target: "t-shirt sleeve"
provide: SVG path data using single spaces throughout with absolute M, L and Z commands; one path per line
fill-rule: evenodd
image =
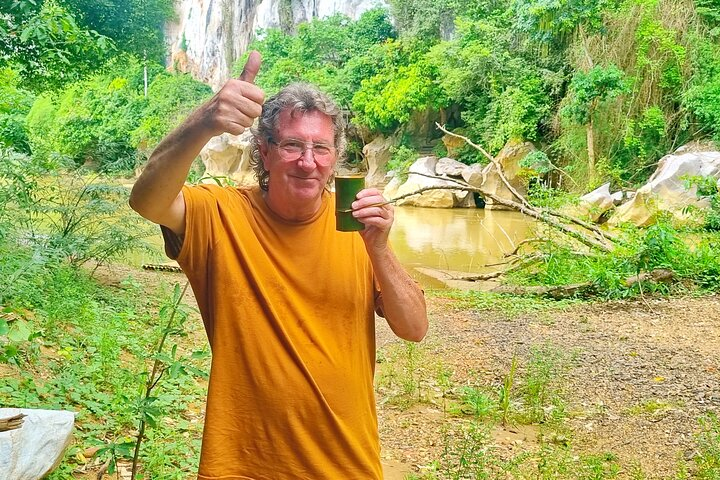
M 226 194 L 222 188 L 212 185 L 202 185 L 198 186 L 184 186 L 182 190 L 185 204 L 185 235 L 179 236 L 167 228 L 161 225 L 166 254 L 171 258 L 176 259 L 186 274 L 202 275 L 208 264 L 208 257 L 217 233 L 215 230 L 222 224 L 218 220 L 220 216 L 220 203 Z

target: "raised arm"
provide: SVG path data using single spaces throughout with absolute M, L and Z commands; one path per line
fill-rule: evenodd
M 184 234 L 185 226 L 185 204 L 181 191 L 192 163 L 203 147 L 212 137 L 226 132 L 237 135 L 252 125 L 255 119 L 260 115 L 265 93 L 253 83 L 261 64 L 259 52 L 251 52 L 240 78 L 229 80 L 215 96 L 199 107 L 176 129 L 163 139 L 153 152 L 143 172 L 135 183 L 130 196 L 130 206 L 143 217 L 153 222 L 167 227 L 180 236 Z
M 426 305 L 423 292 L 404 269 L 388 244 L 389 233 L 394 219 L 394 208 L 390 205 L 375 206 L 385 200 L 377 189 L 365 189 L 359 193 L 353 205 L 353 215 L 365 225 L 365 229 L 360 232 L 372 263 L 375 276 L 382 293 L 384 315 L 394 333 L 399 337 L 411 341 L 423 340 L 428 328 Z

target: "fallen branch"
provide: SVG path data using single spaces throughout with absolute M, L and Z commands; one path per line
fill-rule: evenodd
M 534 237 L 532 238 L 526 239 L 519 242 L 512 251 L 503 255 L 506 258 L 512 256 L 514 256 L 518 254 L 520 248 L 524 245 L 534 243 L 544 242 L 545 240 L 540 238 Z
M 436 175 L 431 175 L 419 172 L 408 172 L 408 176 L 411 175 L 416 175 L 434 179 L 439 179 L 448 181 L 453 182 L 458 184 L 462 187 L 470 186 L 468 183 L 462 180 L 456 179 L 449 177 L 440 176 Z M 447 189 L 453 189 L 453 187 L 448 186 Z
M 505 175 L 501 165 L 497 160 L 480 146 L 475 144 L 466 137 L 450 132 L 443 126 L 436 122 L 437 128 L 449 135 L 462 139 L 467 143 L 485 155 L 493 164 L 496 168 L 501 179 L 506 188 L 520 201 L 520 203 L 528 207 L 532 207 L 528 201 L 512 186 Z
M 557 286 L 514 286 L 502 285 L 489 290 L 493 293 L 514 295 L 521 296 L 543 296 L 550 297 L 554 299 L 563 299 L 571 297 L 584 296 L 590 295 L 594 289 L 594 284 L 591 282 L 585 282 L 576 284 Z
M 614 242 L 620 243 L 621 239 L 615 235 L 602 229 L 598 226 L 569 215 L 547 209 L 542 210 L 548 214 L 568 221 L 593 232 L 602 239 L 607 239 Z
M 674 271 L 667 269 L 655 269 L 649 272 L 641 272 L 640 274 L 627 278 L 625 281 L 626 286 L 630 287 L 636 284 L 640 284 L 644 282 L 659 283 L 670 283 L 675 280 L 676 275 Z
M 8 431 L 17 429 L 23 426 L 24 419 L 27 415 L 21 413 L 4 419 L 0 419 L 0 432 Z

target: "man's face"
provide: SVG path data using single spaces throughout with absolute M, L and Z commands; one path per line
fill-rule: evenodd
M 330 117 L 317 111 L 297 113 L 293 117 L 288 109 L 280 114 L 276 138 L 266 145 L 261 145 L 260 150 L 264 167 L 269 173 L 269 195 L 281 203 L 290 202 L 318 202 L 333 171 L 337 156 L 334 146 L 334 126 Z M 298 149 L 303 149 L 298 153 L 294 153 Z M 310 149 L 312 145 L 318 146 Z

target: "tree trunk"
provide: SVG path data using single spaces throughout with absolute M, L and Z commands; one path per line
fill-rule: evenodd
M 587 143 L 588 157 L 588 162 L 590 177 L 594 179 L 595 173 L 596 160 L 595 157 L 594 132 L 593 122 L 591 118 L 586 128 Z

